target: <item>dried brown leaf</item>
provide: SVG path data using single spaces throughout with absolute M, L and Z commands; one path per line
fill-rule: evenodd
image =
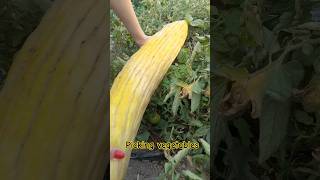
M 248 108 L 251 102 L 252 109 L 251 114 L 252 118 L 257 118 L 260 116 L 262 101 L 266 88 L 268 79 L 272 70 L 273 65 L 269 65 L 261 70 L 255 73 L 251 74 L 249 78 L 237 81 L 233 83 L 230 91 L 225 97 L 222 102 L 220 109 L 224 116 L 231 116 L 236 114 Z

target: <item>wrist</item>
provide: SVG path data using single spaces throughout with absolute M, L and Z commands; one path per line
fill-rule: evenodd
M 146 43 L 150 36 L 148 36 L 144 34 L 143 35 L 137 38 L 135 38 L 135 40 L 136 44 L 140 47 L 144 45 Z

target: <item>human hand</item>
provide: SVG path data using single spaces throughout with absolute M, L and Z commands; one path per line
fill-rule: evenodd
M 121 21 L 122 21 L 129 32 L 134 39 L 137 45 L 140 47 L 145 44 L 145 43 L 149 38 L 149 36 L 145 35 L 139 23 L 133 8 L 131 0 L 111 0 L 110 3 L 112 8 L 116 14 L 117 14 Z
M 142 38 L 136 39 L 135 40 L 136 44 L 140 47 L 144 45 L 149 39 L 151 36 L 143 35 L 145 36 L 140 37 Z

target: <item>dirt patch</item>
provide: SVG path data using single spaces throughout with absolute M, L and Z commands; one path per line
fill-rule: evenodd
M 126 180 L 153 180 L 160 175 L 161 172 L 163 172 L 164 165 L 164 161 L 158 161 L 140 160 L 130 160 L 126 178 Z

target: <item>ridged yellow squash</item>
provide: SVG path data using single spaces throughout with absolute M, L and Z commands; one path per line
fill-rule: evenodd
M 108 43 L 106 16 L 107 1 L 99 0 L 56 0 L 48 11 L 35 31 L 30 35 L 21 49 L 16 55 L 5 84 L 0 93 L 0 180 L 102 180 L 107 168 L 108 161 L 107 120 L 108 74 L 107 49 L 109 48 Z
M 133 141 L 137 133 L 143 115 L 152 95 L 174 60 L 178 54 L 186 39 L 188 31 L 188 26 L 186 21 L 177 21 L 167 25 L 157 33 L 151 37 L 151 39 L 132 56 L 122 70 L 115 79 L 110 92 L 110 144 L 111 148 L 116 148 L 125 152 L 126 154 L 125 158 L 120 160 L 116 159 L 111 159 L 110 164 L 110 170 L 111 180 L 120 180 L 124 178 L 130 157 L 131 150 L 125 147 L 127 141 Z

